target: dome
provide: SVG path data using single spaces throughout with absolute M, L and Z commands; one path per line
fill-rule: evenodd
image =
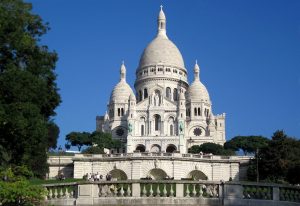
M 113 102 L 121 102 L 123 103 L 128 101 L 130 96 L 134 96 L 134 94 L 132 90 L 128 84 L 124 81 L 120 81 L 114 88 L 111 94 L 110 101 Z
M 157 65 L 161 64 L 179 67 L 183 69 L 185 68 L 183 59 L 181 54 L 179 50 L 173 42 L 166 37 L 162 35 L 158 35 L 145 49 L 141 57 L 139 64 L 139 68 L 142 68 L 146 66 L 153 65 Z
M 209 94 L 206 88 L 199 80 L 195 80 L 190 86 L 188 90 L 187 96 L 188 94 L 188 100 L 193 101 L 201 101 L 210 102 L 210 99 Z
M 127 84 L 126 79 L 126 68 L 123 60 L 120 70 L 120 79 L 119 83 L 115 86 L 111 94 L 110 100 L 111 102 L 115 102 L 124 103 L 128 101 L 130 97 L 133 98 L 133 97 L 135 98 L 134 94 L 130 86 Z
M 200 81 L 200 68 L 196 60 L 196 63 L 194 67 L 194 80 L 192 84 L 189 87 L 187 92 L 188 96 L 188 100 L 200 102 L 201 101 L 210 102 L 210 99 L 209 94 L 206 88 Z

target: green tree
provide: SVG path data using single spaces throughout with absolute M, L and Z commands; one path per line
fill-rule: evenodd
M 266 147 L 268 145 L 269 139 L 265 137 L 259 136 L 237 136 L 228 141 L 224 144 L 224 148 L 236 151 L 242 150 L 244 154 L 245 155 L 247 155 L 249 153 L 255 153 L 256 150 L 259 149 Z
M 56 75 L 54 71 L 57 58 L 57 53 L 49 51 L 47 47 L 41 44 L 40 39 L 49 29 L 48 25 L 43 22 L 40 16 L 32 13 L 32 7 L 30 3 L 25 3 L 21 0 L 2 0 L 0 3 L 0 136 L 0 144 L 6 157 L 1 159 L 1 165 L 8 165 L 13 164 L 17 165 L 26 164 L 38 177 L 43 177 L 48 169 L 46 152 L 50 147 L 56 147 L 57 132 L 49 138 L 49 130 L 54 124 L 51 120 L 55 113 L 55 108 L 60 104 L 60 97 L 57 90 L 56 79 Z
M 68 145 L 70 145 L 78 147 L 78 151 L 81 151 L 82 146 L 87 145 L 91 145 L 91 137 L 90 139 L 91 134 L 87 132 L 72 132 L 66 135 L 66 140 L 68 141 Z
M 215 155 L 235 155 L 235 152 L 233 150 L 227 149 L 223 149 L 225 148 L 221 145 L 213 143 L 204 143 L 199 146 L 200 145 L 195 145 L 190 148 L 189 147 L 189 152 L 192 153 L 197 153 L 201 152 L 206 153 L 211 153 Z
M 297 182 L 297 180 L 294 181 L 291 175 L 300 168 L 298 167 L 300 160 L 300 141 L 294 138 L 288 136 L 282 131 L 277 131 L 273 134 L 271 142 L 269 140 L 268 146 L 260 150 L 259 155 L 258 153 L 260 179 L 273 181 L 280 182 L 284 181 Z

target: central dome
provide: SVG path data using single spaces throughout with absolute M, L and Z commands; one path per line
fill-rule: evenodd
M 139 67 L 140 69 L 147 66 L 154 65 L 160 65 L 160 64 L 173 66 L 185 69 L 184 62 L 181 54 L 179 50 L 174 43 L 165 36 L 161 35 L 158 35 L 145 49 L 142 55 L 139 63 Z

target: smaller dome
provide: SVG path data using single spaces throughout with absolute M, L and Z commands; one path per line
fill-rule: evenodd
M 128 101 L 131 96 L 133 96 L 135 99 L 134 94 L 130 86 L 127 84 L 126 79 L 126 68 L 123 60 L 120 70 L 120 79 L 119 83 L 115 86 L 111 94 L 110 101 L 111 102 L 115 102 L 124 103 Z
M 200 72 L 200 68 L 196 60 L 196 63 L 194 67 L 194 80 L 192 84 L 190 85 L 187 93 L 188 95 L 188 100 L 193 101 L 201 101 L 210 102 L 210 99 L 209 94 L 206 88 L 200 81 L 200 75 L 199 77 Z
M 134 96 L 134 94 L 132 90 L 128 84 L 124 81 L 120 81 L 114 88 L 111 94 L 110 101 L 113 102 L 120 102 L 124 103 L 128 101 L 130 96 Z
M 206 88 L 199 80 L 195 80 L 190 86 L 188 90 L 188 99 L 191 101 L 203 101 L 210 102 L 210 99 L 209 94 Z

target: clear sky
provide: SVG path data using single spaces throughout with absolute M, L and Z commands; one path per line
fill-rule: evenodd
M 213 106 L 213 114 L 226 113 L 226 136 L 227 140 L 237 135 L 261 135 L 269 137 L 278 129 L 283 129 L 288 135 L 300 138 L 300 0 L 294 0 L 183 0 L 151 0 L 146 1 L 136 0 L 109 0 L 105 1 L 91 0 L 27 0 L 33 4 L 33 12 L 40 14 L 44 21 L 50 23 L 51 30 L 42 38 L 42 43 L 48 45 L 51 50 L 57 51 L 59 58 L 56 71 L 58 75 L 57 81 L 63 103 L 57 108 L 57 115 L 54 120 L 60 127 L 59 145 L 64 146 L 65 135 L 72 131 L 95 131 L 95 115 L 103 115 L 113 87 L 119 80 L 119 69 L 123 59 L 127 68 L 127 80 L 132 87 L 135 79 L 135 73 L 142 51 L 156 35 L 156 21 L 160 5 L 163 4 L 167 20 L 167 33 L 170 39 L 175 43 L 182 53 L 189 76 L 189 82 L 193 81 L 193 68 L 196 58 L 201 68 L 201 79 L 209 91 Z

